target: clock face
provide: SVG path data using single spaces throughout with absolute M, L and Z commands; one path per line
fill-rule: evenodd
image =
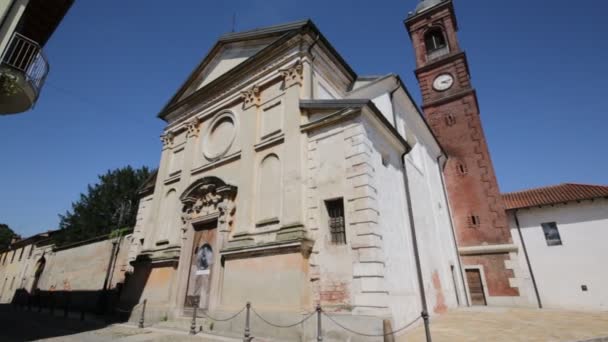
M 449 89 L 453 85 L 454 81 L 453 77 L 449 74 L 442 74 L 438 76 L 437 76 L 433 82 L 433 88 L 438 91 L 444 91 Z

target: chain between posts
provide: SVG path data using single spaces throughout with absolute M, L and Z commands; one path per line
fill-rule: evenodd
M 406 325 L 400 328 L 387 333 L 379 334 L 369 334 L 358 332 L 346 327 L 338 322 L 326 313 L 323 311 L 323 315 L 336 325 L 341 328 L 351 333 L 362 336 L 367 337 L 381 337 L 385 336 L 394 335 L 410 327 L 415 323 L 421 319 L 422 319 L 422 316 L 417 317 L 417 318 Z
M 246 313 L 244 335 L 243 341 L 248 342 L 252 340 L 250 324 L 251 311 L 258 318 L 265 323 L 276 328 L 282 328 L 284 329 L 291 328 L 304 323 L 315 315 L 317 316 L 317 321 L 316 342 L 323 342 L 322 316 L 324 316 L 335 325 L 353 334 L 365 337 L 385 337 L 390 335 L 394 335 L 407 329 L 420 320 L 426 318 L 423 314 L 401 328 L 386 333 L 378 334 L 369 334 L 356 331 L 347 327 L 325 312 L 318 303 L 314 311 L 308 313 L 300 320 L 291 324 L 283 325 L 274 323 L 264 317 L 253 308 L 250 302 L 248 302 L 241 310 L 230 316 L 222 319 L 216 318 L 203 311 L 202 315 L 214 321 L 220 322 L 224 322 L 232 320 L 239 316 L 244 310 Z M 189 334 L 196 335 L 196 321 L 198 305 L 198 301 L 194 302 L 192 320 Z M 143 299 L 141 314 L 138 324 L 138 328 L 144 328 L 144 322 L 147 299 Z M 54 310 L 55 302 L 52 297 L 49 307 L 52 314 Z M 134 310 L 124 310 L 117 307 L 113 309 L 119 312 L 130 313 Z M 84 314 L 84 310 L 80 315 Z M 67 308 L 67 303 L 64 309 Z
M 306 321 L 314 315 L 316 314 L 316 311 L 306 314 L 308 315 L 301 320 L 295 323 L 287 325 L 281 325 L 275 324 L 262 317 L 260 314 L 255 311 L 255 309 L 251 309 L 256 316 L 265 323 L 274 327 L 279 328 L 290 328 L 298 325 L 301 324 Z

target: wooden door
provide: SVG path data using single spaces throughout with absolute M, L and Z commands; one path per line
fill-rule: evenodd
M 195 228 L 188 281 L 187 292 L 185 302 L 185 307 L 193 307 L 195 303 L 198 303 L 198 307 L 202 309 L 208 309 L 211 286 L 211 282 L 212 270 L 215 263 L 216 248 L 215 244 L 217 227 L 217 222 L 212 222 Z
M 466 276 L 470 294 L 471 302 L 472 305 L 487 305 L 481 276 L 480 270 L 476 269 L 466 269 Z

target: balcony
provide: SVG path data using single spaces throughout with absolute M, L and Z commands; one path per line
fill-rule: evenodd
M 36 102 L 39 96 L 49 70 L 49 65 L 39 44 L 33 40 L 28 38 L 21 34 L 15 32 L 0 59 L 0 114 L 13 114 L 23 112 L 32 108 Z

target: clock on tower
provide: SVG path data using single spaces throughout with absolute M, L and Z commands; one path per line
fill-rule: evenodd
M 452 0 L 423 0 L 404 22 L 413 43 L 416 61 L 415 73 L 421 90 L 424 115 L 448 156 L 444 177 L 453 219 L 457 242 L 467 284 L 470 304 L 477 305 L 498 304 L 496 305 L 517 304 L 521 299 L 518 287 L 517 248 L 512 241 L 506 217 L 505 208 L 499 190 L 493 166 L 481 123 L 476 93 L 471 83 L 470 72 L 465 52 L 460 49 L 457 37 L 458 28 Z

